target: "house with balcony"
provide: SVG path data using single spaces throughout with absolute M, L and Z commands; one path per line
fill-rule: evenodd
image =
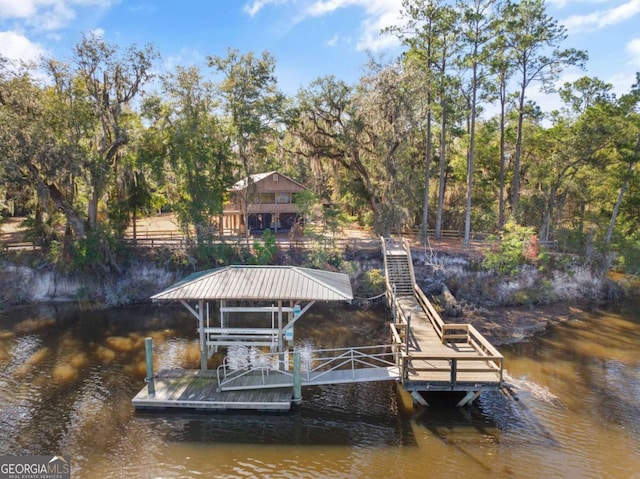
M 306 189 L 302 184 L 276 171 L 254 174 L 235 183 L 229 190 L 229 199 L 224 208 L 221 220 L 221 234 L 243 234 L 245 230 L 245 214 L 247 218 L 247 223 L 250 231 L 262 231 L 269 229 L 275 232 L 288 231 L 296 222 L 299 212 L 296 203 L 296 195 Z

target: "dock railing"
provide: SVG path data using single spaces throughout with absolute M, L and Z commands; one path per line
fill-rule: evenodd
M 395 309 L 398 313 L 398 321 L 390 324 L 391 332 L 391 339 L 393 350 L 397 355 L 397 363 L 403 365 L 403 371 L 406 375 L 409 368 L 409 362 L 414 371 L 428 370 L 433 371 L 451 371 L 451 382 L 455 383 L 457 379 L 457 372 L 471 372 L 473 369 L 458 369 L 457 360 L 486 362 L 499 373 L 499 382 L 502 383 L 503 377 L 504 358 L 473 325 L 460 323 L 445 323 L 441 317 L 419 287 L 414 285 L 417 301 L 427 316 L 443 344 L 461 343 L 470 344 L 480 355 L 476 357 L 467 357 L 461 358 L 454 355 L 436 355 L 410 351 L 408 347 L 410 339 L 408 335 L 410 331 L 410 313 L 406 313 L 397 303 L 397 299 L 394 297 Z M 425 362 L 438 360 L 447 361 L 449 366 L 441 368 L 431 365 L 421 369 L 416 363 L 421 361 Z
M 250 346 L 266 346 L 273 347 L 278 344 L 279 330 L 276 328 L 229 328 L 205 327 L 204 330 L 207 345 L 212 346 L 231 346 L 237 344 L 244 344 Z
M 323 384 L 331 383 L 336 376 L 336 371 L 348 372 L 340 376 L 340 382 L 344 382 L 350 377 L 355 381 L 363 379 L 357 375 L 357 371 L 381 369 L 398 369 L 393 352 L 388 345 L 377 345 L 351 348 L 341 348 L 293 351 L 302 355 L 301 365 L 299 373 L 303 385 Z M 282 353 L 258 353 L 253 355 L 252 359 L 239 366 L 233 367 L 227 355 L 217 370 L 218 383 L 221 390 L 240 389 L 248 389 L 264 387 L 281 387 L 293 385 L 295 371 L 289 370 L 290 362 L 286 359 L 281 358 Z M 252 380 L 252 385 L 244 385 L 249 382 L 242 380 L 250 376 Z M 395 374 L 399 378 L 399 369 Z
M 467 366 L 477 361 L 498 371 L 499 383 L 503 382 L 504 357 L 484 337 L 473 325 L 460 323 L 445 323 L 438 312 L 415 281 L 415 277 L 409 242 L 403 238 L 402 246 L 408 256 L 409 269 L 415 297 L 417 304 L 414 309 L 420 307 L 425 314 L 443 344 L 450 344 L 461 343 L 470 345 L 479 355 L 461 357 L 453 352 L 449 354 L 428 354 L 410 350 L 411 322 L 412 311 L 405 311 L 400 305 L 398 299 L 391 288 L 387 277 L 385 277 L 389 304 L 393 312 L 394 322 L 390 323 L 392 349 L 395 355 L 396 363 L 402 370 L 404 379 L 408 378 L 409 369 L 416 372 L 424 371 L 435 372 L 450 372 L 450 383 L 455 386 L 458 379 L 458 373 L 467 372 L 475 372 L 483 367 L 479 364 L 477 368 Z M 389 238 L 381 238 L 385 249 L 388 249 Z M 464 361 L 465 367 L 459 369 L 457 361 Z M 384 256 L 386 270 L 386 250 Z
M 308 381 L 315 381 L 333 371 L 346 369 L 351 370 L 353 378 L 357 369 L 371 368 L 384 368 L 396 366 L 392 351 L 389 351 L 389 345 L 377 345 L 352 348 L 339 348 L 314 350 L 311 360 L 307 361 L 303 367 L 303 377 Z

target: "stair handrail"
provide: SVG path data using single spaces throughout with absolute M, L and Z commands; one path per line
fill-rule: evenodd
M 410 246 L 409 241 L 405 238 L 403 238 L 402 243 L 404 249 L 406 253 L 409 267 L 411 283 L 415 290 L 416 282 L 414 269 Z
M 380 237 L 382 250 L 383 259 L 383 263 L 385 278 L 386 294 L 388 305 L 392 308 L 395 300 L 394 296 L 394 292 L 389 278 L 389 269 L 387 259 L 387 242 L 390 241 L 390 238 L 386 238 L 381 235 Z M 395 319 L 395 313 L 394 315 L 394 321 Z

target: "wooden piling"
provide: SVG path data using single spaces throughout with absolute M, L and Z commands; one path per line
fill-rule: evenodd
M 301 387 L 301 360 L 299 351 L 294 351 L 293 354 L 293 402 L 299 402 L 302 400 Z
M 154 373 L 153 368 L 152 345 L 152 338 L 148 336 L 145 340 L 146 367 L 146 378 L 145 380 L 147 384 L 149 397 L 154 397 L 155 395 Z

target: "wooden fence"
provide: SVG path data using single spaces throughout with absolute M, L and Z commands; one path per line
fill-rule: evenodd
M 339 249 L 351 248 L 356 249 L 374 249 L 379 248 L 379 240 L 375 237 L 326 238 L 321 240 L 307 238 L 291 240 L 288 236 L 276 235 L 277 243 L 280 248 L 291 248 L 308 249 L 333 246 Z M 124 244 L 155 248 L 161 247 L 186 248 L 197 244 L 197 237 L 185 237 L 181 232 L 175 230 L 139 231 L 135 240 L 130 233 L 121 240 Z M 38 244 L 32 242 L 4 240 L 0 239 L 0 246 L 3 251 L 18 250 L 36 250 L 40 249 Z M 204 244 L 222 245 L 247 245 L 246 237 L 228 236 L 221 238 L 213 236 L 204 240 Z M 471 235 L 471 244 L 477 246 L 488 245 L 493 241 L 493 237 L 490 233 L 476 232 Z M 464 234 L 457 230 L 441 230 L 441 239 L 463 241 Z M 394 230 L 394 234 L 410 238 L 414 241 L 418 241 L 420 236 L 420 229 L 407 229 L 400 232 Z M 557 250 L 558 246 L 557 241 L 539 241 L 539 245 L 551 250 Z M 435 231 L 431 229 L 427 231 L 429 239 L 435 238 Z M 247 242 L 251 246 L 259 237 L 251 236 Z
M 471 232 L 470 237 L 471 244 L 479 245 L 492 243 L 499 240 L 496 239 L 496 234 L 484 232 Z M 421 237 L 421 230 L 418 228 L 408 228 L 400 231 L 393 231 L 393 234 L 408 237 L 416 241 Z M 455 239 L 463 241 L 464 237 L 464 232 L 457 230 L 441 230 L 440 239 Z M 547 249 L 556 251 L 558 248 L 558 244 L 557 240 L 538 240 L 538 245 Z M 427 237 L 431 239 L 436 237 L 434 229 L 427 229 Z

